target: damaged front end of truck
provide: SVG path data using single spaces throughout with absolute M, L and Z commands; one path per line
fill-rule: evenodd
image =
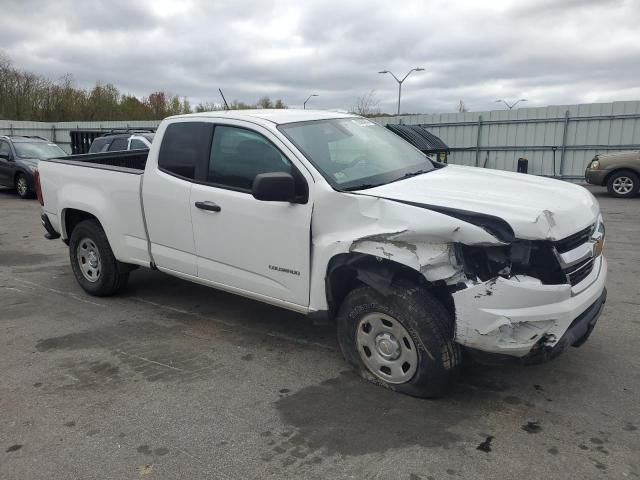
M 356 230 L 376 232 L 356 237 L 353 221 L 354 236 L 348 243 L 348 251 L 334 256 L 329 264 L 327 276 L 328 302 L 339 302 L 334 283 L 348 281 L 349 275 L 359 282 L 372 286 L 383 293 L 398 276 L 412 277 L 435 292 L 455 318 L 455 341 L 471 350 L 478 358 L 491 361 L 517 358 L 528 364 L 551 359 L 570 345 L 579 345 L 589 336 L 606 298 L 606 261 L 601 254 L 604 241 L 604 226 L 601 218 L 574 234 L 558 240 L 551 238 L 549 225 L 541 225 L 554 221 L 549 213 L 538 218 L 540 239 L 520 239 L 507 222 L 495 216 L 428 205 L 422 205 L 361 196 L 356 202 L 361 219 L 371 220 Z M 328 242 L 328 237 L 316 237 L 313 244 L 322 251 L 333 250 L 346 245 L 343 241 Z
M 482 248 L 458 244 L 455 248 L 457 260 L 463 268 L 466 279 L 465 287 L 452 294 L 456 310 L 456 342 L 480 351 L 520 358 L 527 363 L 535 363 L 553 358 L 570 346 L 578 346 L 588 339 L 605 301 L 606 261 L 601 255 L 604 242 L 604 226 L 600 217 L 596 223 L 567 238 L 558 241 L 544 240 L 515 240 L 508 245 Z

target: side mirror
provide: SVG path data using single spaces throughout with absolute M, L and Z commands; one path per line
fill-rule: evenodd
M 280 201 L 293 202 L 295 199 L 295 181 L 293 177 L 290 173 L 282 172 L 274 172 L 270 173 L 264 173 L 256 175 L 252 187 L 252 194 L 257 200 L 268 201 Z
M 0 154 L 0 158 L 4 159 L 8 161 L 10 161 L 13 159 L 9 158 L 12 156 L 9 154 Z

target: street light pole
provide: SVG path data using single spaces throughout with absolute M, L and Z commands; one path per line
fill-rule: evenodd
M 303 109 L 306 109 L 306 105 L 309 100 L 311 97 L 315 97 L 320 96 L 316 94 L 313 94 L 309 95 L 309 97 L 304 101 L 303 105 Z
M 384 74 L 389 73 L 395 80 L 398 84 L 398 98 L 397 115 L 400 115 L 401 100 L 402 84 L 412 72 L 416 71 L 416 72 L 425 70 L 423 68 L 418 67 L 412 69 L 400 80 L 393 72 L 386 70 L 381 71 L 377 73 Z
M 501 102 L 505 104 L 507 106 L 509 110 L 513 109 L 518 103 L 529 101 L 526 99 L 520 99 L 513 103 L 514 104 L 509 104 L 509 103 L 502 99 L 498 99 L 497 101 L 496 99 L 496 103 L 500 103 Z

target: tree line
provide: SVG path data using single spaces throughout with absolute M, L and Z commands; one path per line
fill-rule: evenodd
M 187 113 L 220 110 L 225 106 L 215 103 L 200 103 L 193 108 L 187 98 L 158 91 L 141 98 L 128 94 L 123 94 L 112 84 L 97 83 L 93 88 L 85 89 L 75 86 L 72 75 L 68 74 L 55 81 L 40 75 L 15 67 L 7 57 L 0 55 L 0 119 L 54 122 L 64 121 L 125 120 L 159 120 L 168 116 Z M 236 109 L 265 108 L 288 108 L 280 99 L 273 101 L 265 95 L 253 104 L 235 100 L 229 103 L 229 108 Z

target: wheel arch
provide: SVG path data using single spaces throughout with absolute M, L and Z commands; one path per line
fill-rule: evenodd
M 96 220 L 102 228 L 102 224 L 98 218 L 93 214 L 83 210 L 72 208 L 67 208 L 62 211 L 62 224 L 63 238 L 67 244 L 76 226 L 84 220 Z
M 625 166 L 619 166 L 621 167 L 617 167 L 609 172 L 607 174 L 604 179 L 603 184 L 604 185 L 606 186 L 613 175 L 626 171 L 630 172 L 636 175 L 636 176 L 640 177 L 640 168 L 638 169 L 634 169 L 633 167 Z
M 426 279 L 422 273 L 404 264 L 395 261 L 365 253 L 353 252 L 336 254 L 328 263 L 325 280 L 325 286 L 329 317 L 335 317 L 342 302 L 349 292 L 360 286 L 368 285 L 384 295 L 388 295 L 391 291 L 391 285 L 400 280 L 404 280 L 428 289 L 442 302 L 447 310 L 453 311 L 453 300 L 444 282 L 432 282 Z

